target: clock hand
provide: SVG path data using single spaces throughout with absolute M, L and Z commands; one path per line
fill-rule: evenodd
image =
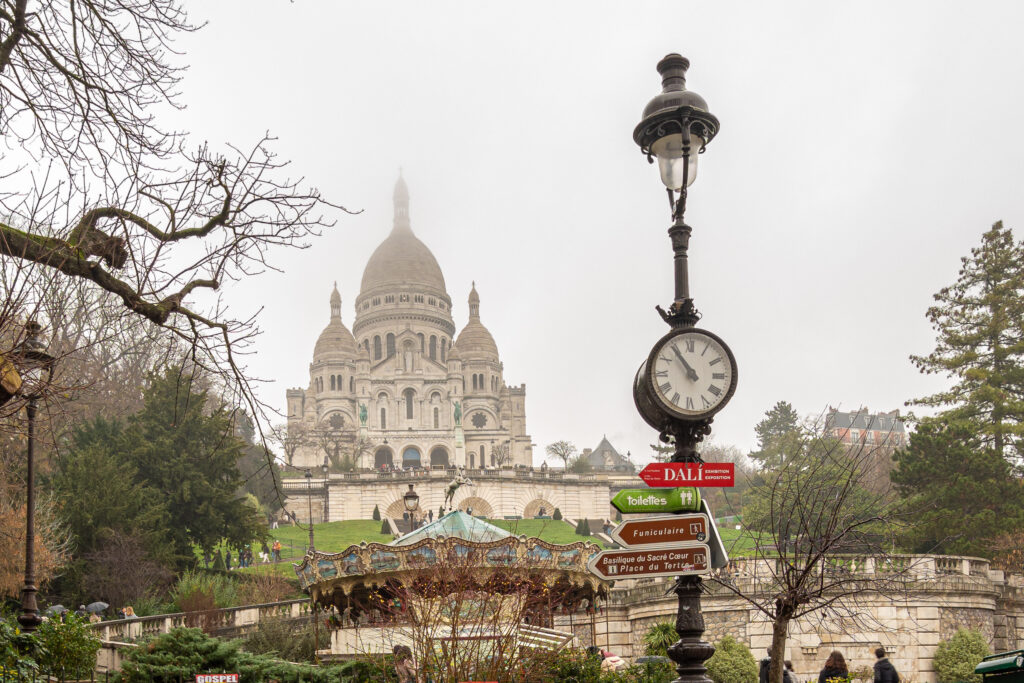
M 698 381 L 699 378 L 694 369 L 692 368 L 679 351 L 674 343 L 670 346 L 677 357 L 687 370 L 687 377 L 694 382 Z

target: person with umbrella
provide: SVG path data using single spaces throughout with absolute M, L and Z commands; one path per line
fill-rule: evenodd
M 89 619 L 90 623 L 97 623 L 103 620 L 100 614 L 109 607 L 109 604 L 101 601 L 96 601 L 91 603 L 85 607 L 86 611 L 90 613 Z

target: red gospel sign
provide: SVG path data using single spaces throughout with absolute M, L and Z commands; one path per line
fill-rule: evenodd
M 638 474 L 649 486 L 662 488 L 686 486 L 702 487 L 733 487 L 735 483 L 734 463 L 650 463 Z

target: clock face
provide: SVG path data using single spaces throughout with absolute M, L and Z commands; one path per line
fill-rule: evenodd
M 735 359 L 725 343 L 715 335 L 699 329 L 692 328 L 671 332 L 654 347 L 648 362 L 648 376 L 652 395 L 665 407 L 679 417 L 706 417 L 720 410 L 734 393 L 737 379 Z

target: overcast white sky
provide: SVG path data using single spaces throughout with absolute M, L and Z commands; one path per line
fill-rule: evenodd
M 338 225 L 306 251 L 276 255 L 283 274 L 263 275 L 225 293 L 243 311 L 263 305 L 261 341 L 250 368 L 270 381 L 262 395 L 283 409 L 285 387 L 306 386 L 313 343 L 328 319 L 331 283 L 337 279 L 349 328 L 364 264 L 391 227 L 391 192 L 400 165 L 410 187 L 413 228 L 441 263 L 461 329 L 471 280 L 478 284 L 482 317 L 498 343 L 508 383 L 527 383 L 528 428 L 539 447 L 561 438 L 592 448 L 604 433 L 620 451 L 647 459 L 655 435 L 633 408 L 630 385 L 637 367 L 667 328 L 652 308 L 673 298 L 669 216 L 663 187 L 630 138 L 645 103 L 661 90 L 655 63 L 673 50 L 691 59 L 687 86 L 701 94 L 722 124 L 690 192 L 691 287 L 706 328 L 719 333 L 733 348 L 739 366 L 739 390 L 714 424 L 716 442 L 753 447 L 753 426 L 776 400 L 789 400 L 802 413 L 817 413 L 828 404 L 887 411 L 943 385 L 943 379 L 918 375 L 907 355 L 930 351 L 934 336 L 924 316 L 933 292 L 955 280 L 959 262 L 993 221 L 1002 219 L 1024 236 L 1022 95 L 1024 2 L 513 2 L 194 2 L 192 18 L 210 24 L 182 44 L 192 67 L 183 85 L 183 126 L 212 143 L 250 144 L 267 129 L 280 138 L 277 150 L 329 198 L 363 214 L 338 217 Z

